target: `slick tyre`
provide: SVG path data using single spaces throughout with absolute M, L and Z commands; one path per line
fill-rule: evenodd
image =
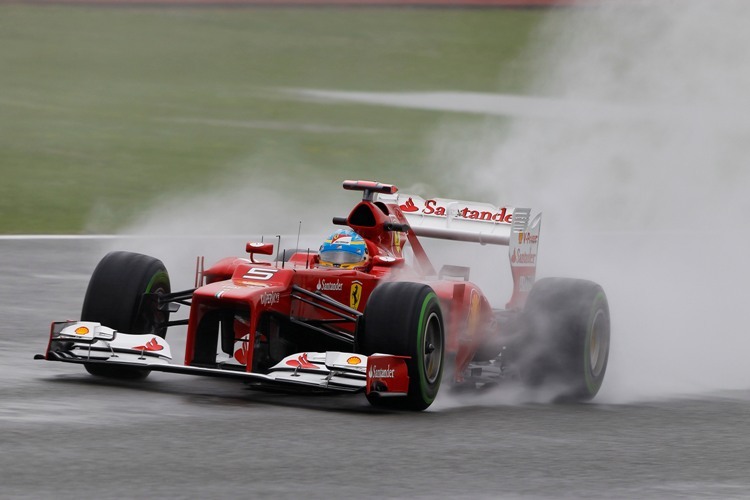
M 384 397 L 374 393 L 367 396 L 373 406 L 416 411 L 424 410 L 432 404 L 438 392 L 443 373 L 445 344 L 444 324 L 438 297 L 430 287 L 424 284 L 404 282 L 383 283 L 372 292 L 364 312 L 364 329 L 358 339 L 357 350 L 364 355 L 379 353 L 408 356 L 409 387 L 407 396 Z
M 89 283 L 82 308 L 81 317 L 82 321 L 94 321 L 128 334 L 150 334 L 165 337 L 169 312 L 158 310 L 155 303 L 144 300 L 144 294 L 152 293 L 165 294 L 171 291 L 169 276 L 163 262 L 150 256 L 135 253 L 118 251 L 107 254 L 99 263 L 93 273 Z M 88 372 L 94 375 L 122 379 L 142 379 L 148 375 L 150 371 L 119 366 L 111 366 L 91 364 L 85 366 Z
M 528 385 L 534 387 L 545 387 L 555 391 L 557 401 L 586 401 L 594 397 L 600 389 L 607 368 L 610 340 L 610 318 L 607 298 L 601 286 L 590 281 L 561 278 L 548 278 L 537 281 L 529 295 L 523 314 L 527 338 L 524 345 L 521 369 L 522 380 Z

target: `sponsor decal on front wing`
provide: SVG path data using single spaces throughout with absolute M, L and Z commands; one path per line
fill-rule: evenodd
M 142 345 L 132 347 L 132 349 L 142 351 L 146 351 L 153 352 L 160 351 L 164 349 L 164 347 L 158 343 L 157 339 L 154 337 L 146 343 Z
M 386 368 L 376 368 L 372 366 L 369 368 L 368 375 L 371 379 L 376 378 L 389 378 L 391 379 L 395 377 L 395 369 L 391 368 L 390 365 L 387 365 Z
M 309 361 L 307 353 L 303 353 L 295 359 L 293 359 L 286 361 L 287 365 L 297 368 L 310 369 L 321 369 L 321 367 Z
M 367 381 L 366 392 L 369 394 L 374 392 L 383 395 L 404 395 L 408 393 L 409 383 L 408 368 L 404 357 L 398 356 L 380 355 L 376 354 L 368 357 L 367 368 Z

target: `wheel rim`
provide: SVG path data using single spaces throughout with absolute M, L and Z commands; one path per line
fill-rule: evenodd
M 601 374 L 606 358 L 608 346 L 606 318 L 603 310 L 598 310 L 594 318 L 591 329 L 591 334 L 589 344 L 589 364 L 592 376 L 596 378 Z
M 142 311 L 141 320 L 143 323 L 143 333 L 157 335 L 163 337 L 166 330 L 165 324 L 168 320 L 168 312 L 159 310 L 157 305 L 154 304 L 146 310 Z M 158 284 L 149 291 L 158 295 L 169 293 L 168 285 L 163 284 Z
M 437 314 L 432 312 L 426 320 L 423 349 L 424 357 L 424 370 L 426 379 L 429 384 L 434 384 L 437 380 L 440 374 L 443 348 L 440 319 Z

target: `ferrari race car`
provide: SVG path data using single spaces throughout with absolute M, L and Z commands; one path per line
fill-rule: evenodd
M 166 267 L 156 258 L 129 252 L 108 253 L 92 273 L 79 321 L 53 322 L 46 352 L 36 358 L 78 364 L 95 376 L 138 380 L 155 371 L 240 379 L 253 388 L 292 391 L 364 392 L 373 406 L 422 411 L 433 403 L 441 384 L 472 389 L 510 379 L 535 387 L 550 387 L 566 400 L 588 400 L 597 395 L 607 368 L 610 334 L 608 302 L 602 287 L 590 281 L 562 278 L 535 279 L 541 216 L 531 217 L 531 210 L 437 198 L 428 199 L 399 193 L 396 186 L 368 181 L 344 181 L 344 189 L 362 192 L 362 199 L 346 217 L 334 217 L 333 222 L 346 228 L 324 244 L 320 251 L 279 249 L 272 243 L 247 243 L 245 258 L 227 257 L 206 268 L 199 257 L 194 288 L 173 293 Z M 493 307 L 478 286 L 469 280 L 469 267 L 448 264 L 436 271 L 419 238 L 430 238 L 508 246 L 513 285 L 512 295 L 505 307 Z M 176 325 L 187 325 L 184 364 L 173 364 L 166 332 Z M 188 319 L 169 320 L 181 305 L 190 307 Z

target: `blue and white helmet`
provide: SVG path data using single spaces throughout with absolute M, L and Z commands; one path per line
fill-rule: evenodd
M 346 269 L 356 269 L 366 267 L 370 259 L 366 243 L 362 237 L 350 229 L 342 229 L 335 232 L 328 238 L 324 242 L 320 247 L 319 252 L 319 265 L 327 267 L 332 267 Z

